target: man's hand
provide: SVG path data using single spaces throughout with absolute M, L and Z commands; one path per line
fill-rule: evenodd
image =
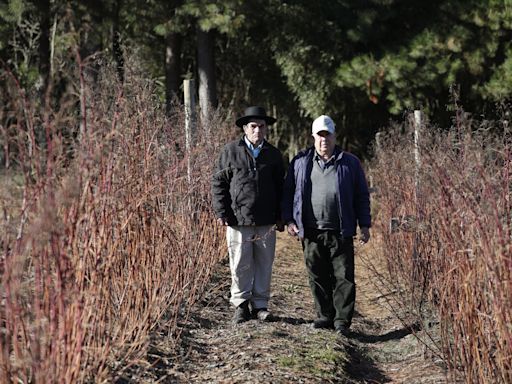
M 287 231 L 289 235 L 293 236 L 297 236 L 299 232 L 299 230 L 296 224 L 292 222 L 287 224 Z
M 368 242 L 370 238 L 370 232 L 369 228 L 365 227 L 361 227 L 360 230 L 359 240 L 360 244 L 364 244 Z
M 217 224 L 221 225 L 222 226 L 228 226 L 228 224 L 227 219 L 223 218 L 217 218 L 216 220 Z

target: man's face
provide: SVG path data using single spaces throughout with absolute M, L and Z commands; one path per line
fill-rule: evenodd
M 262 142 L 266 135 L 267 131 L 267 125 L 265 120 L 259 119 L 254 119 L 249 122 L 245 125 L 243 127 L 244 132 L 246 136 L 251 143 L 256 146 Z
M 324 156 L 331 156 L 334 150 L 336 139 L 335 133 L 330 133 L 327 131 L 320 131 L 320 132 L 313 134 L 314 140 L 315 140 L 314 145 L 316 150 L 319 155 Z

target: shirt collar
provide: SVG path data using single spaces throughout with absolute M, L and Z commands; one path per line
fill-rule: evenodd
M 253 150 L 257 148 L 260 149 L 261 149 L 264 143 L 264 140 L 262 140 L 262 141 L 259 145 L 255 147 L 249 140 L 245 134 L 244 136 L 244 140 L 249 149 Z
M 314 148 L 313 161 L 317 162 L 317 163 L 322 169 L 326 169 L 332 165 L 334 165 L 339 156 L 341 152 L 341 150 L 336 146 L 331 156 L 328 160 L 325 160 L 318 154 Z
M 341 152 L 339 148 L 337 147 L 335 147 L 331 156 L 328 160 L 324 160 L 317 152 L 315 149 L 313 157 L 315 161 L 323 161 L 324 163 L 328 163 L 336 159 L 340 153 Z
M 248 139 L 247 136 L 244 136 L 244 140 L 246 144 L 251 151 L 253 155 L 254 158 L 258 158 L 259 155 L 261 150 L 264 143 L 264 139 L 258 146 L 255 147 Z

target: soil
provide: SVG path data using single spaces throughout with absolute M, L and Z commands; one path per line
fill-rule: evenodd
M 148 358 L 149 364 L 137 381 L 156 383 L 379 383 L 418 383 L 430 384 L 447 382 L 446 373 L 439 362 L 429 355 L 413 333 L 422 332 L 416 326 L 401 323 L 387 305 L 391 292 L 384 292 L 375 284 L 377 280 L 368 263 L 378 264 L 378 241 L 373 239 L 366 245 L 356 247 L 356 278 L 357 288 L 356 311 L 349 338 L 339 335 L 330 330 L 320 330 L 310 327 L 315 315 L 303 260 L 300 242 L 280 232 L 278 237 L 272 284 L 272 295 L 269 307 L 275 318 L 271 323 L 253 320 L 237 325 L 231 325 L 233 310 L 229 303 L 229 291 L 230 281 L 227 260 L 219 266 L 201 302 L 194 307 L 182 335 L 180 346 L 171 346 L 161 340 L 154 347 Z M 126 379 L 122 382 L 134 382 Z

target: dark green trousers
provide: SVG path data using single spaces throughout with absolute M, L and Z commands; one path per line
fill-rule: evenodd
M 354 263 L 354 249 L 352 237 L 344 238 L 336 231 L 326 230 L 306 229 L 303 241 L 304 258 L 308 273 L 310 286 L 315 303 L 318 318 L 332 320 L 335 326 L 340 325 L 350 326 L 354 312 L 355 298 Z

